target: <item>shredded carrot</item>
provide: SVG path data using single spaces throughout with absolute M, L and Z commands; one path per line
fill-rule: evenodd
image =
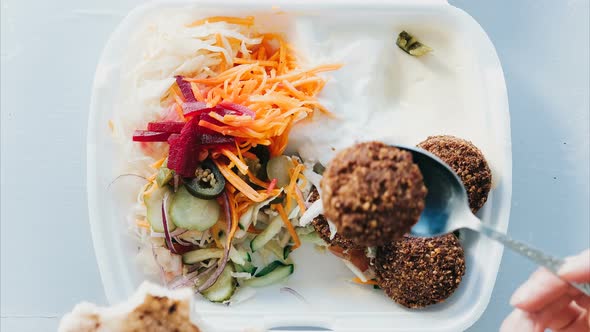
M 279 51 L 279 63 L 277 71 L 279 75 L 284 73 L 284 71 L 286 64 L 286 58 L 287 54 L 286 53 L 286 48 L 284 40 L 281 37 L 279 40 L 280 44 Z
M 287 197 L 286 209 L 290 211 L 291 199 L 292 197 L 296 197 L 295 188 L 297 187 L 296 184 L 298 177 L 299 179 L 299 175 L 304 168 L 304 164 L 298 164 L 292 171 L 290 183 L 287 186 L 285 190 Z M 304 210 L 304 204 L 300 207 L 300 210 L 302 206 Z M 301 198 L 301 203 L 303 203 L 303 200 Z
M 215 16 L 195 21 L 187 25 L 187 27 L 194 27 L 208 23 L 224 22 L 232 24 L 236 24 L 250 26 L 254 24 L 254 17 L 248 16 L 244 18 L 240 18 L 223 16 Z
M 371 280 L 363 281 L 359 278 L 357 277 L 355 277 L 351 280 L 355 283 L 363 285 L 378 285 L 378 284 L 375 280 Z
M 196 100 L 201 102 L 205 101 L 205 99 L 196 83 L 192 82 L 190 82 L 191 85 L 191 89 Z
M 183 111 L 181 105 L 177 104 L 175 104 L 174 107 L 177 114 L 181 120 L 185 121 L 185 119 Z
M 241 217 L 244 212 L 251 206 L 253 202 L 249 200 L 244 200 L 240 199 L 239 201 L 237 194 L 236 197 L 236 201 L 238 204 L 237 210 L 238 216 L 240 216 Z
M 252 59 L 234 58 L 234 60 L 233 60 L 235 64 L 255 64 L 266 67 L 276 67 L 280 64 L 279 63 L 275 61 L 262 60 L 256 59 Z
M 301 184 L 299 186 L 300 190 L 302 190 L 307 186 L 308 182 L 307 178 L 302 174 L 299 175 L 299 180 L 301 180 Z
M 292 238 L 295 243 L 292 249 L 294 250 L 301 246 L 301 242 L 296 232 L 294 227 L 290 221 L 289 220 L 282 205 L 281 204 L 277 204 L 272 206 L 279 214 L 281 217 L 288 231 Z
M 229 160 L 233 162 L 241 173 L 245 175 L 249 174 L 248 173 L 248 167 L 243 160 L 237 156 L 231 151 L 227 149 L 221 149 L 221 153 L 225 156 L 229 158 Z
M 224 244 L 219 238 L 219 232 L 227 221 L 222 218 L 211 228 L 212 236 L 218 248 L 230 246 L 237 230 L 239 217 L 243 215 L 252 205 L 285 192 L 287 199 L 286 206 L 280 204 L 272 205 L 279 213 L 297 248 L 302 244 L 287 216 L 295 202 L 299 207 L 300 213 L 305 213 L 305 202 L 301 191 L 309 183 L 303 174 L 304 165 L 295 160 L 288 185 L 284 189 L 277 188 L 277 179 L 264 181 L 256 176 L 248 166 L 247 159 L 260 159 L 249 150 L 259 145 L 267 146 L 272 157 L 282 155 L 288 146 L 290 132 L 296 123 L 308 119 L 315 112 L 333 116 L 316 98 L 327 81 L 318 74 L 340 68 L 340 64 L 328 64 L 310 68 L 301 68 L 295 50 L 282 35 L 273 33 L 258 33 L 247 29 L 254 24 L 254 16 L 238 17 L 215 16 L 191 22 L 187 27 L 196 27 L 210 23 L 224 22 L 232 25 L 231 30 L 248 37 L 252 41 L 245 41 L 234 34 L 220 33 L 207 33 L 208 52 L 219 62 L 194 75 L 188 74 L 184 79 L 189 84 L 196 101 L 207 103 L 207 107 L 214 107 L 223 102 L 238 104 L 252 111 L 219 112 L 211 111 L 208 118 L 200 118 L 198 124 L 201 128 L 235 139 L 235 146 L 227 145 L 204 150 L 200 160 L 211 158 L 227 182 L 226 189 L 229 204 L 231 229 Z M 161 100 L 173 109 L 184 122 L 183 106 L 186 101 L 178 84 L 172 84 Z M 164 163 L 164 157 L 151 165 L 158 169 Z M 149 194 L 158 187 L 154 184 L 145 190 L 145 194 Z M 256 234 L 261 233 L 251 225 L 247 231 Z M 150 177 L 150 182 L 155 181 L 155 174 Z
M 218 159 L 213 161 L 219 169 L 222 174 L 228 182 L 232 184 L 235 188 L 241 192 L 254 202 L 261 202 L 266 199 L 266 195 L 262 195 L 253 189 L 243 180 L 237 175 L 226 165 L 221 164 Z
M 223 71 L 227 68 L 226 67 L 225 57 L 223 53 L 220 53 L 220 62 L 219 67 L 220 65 L 220 70 Z M 216 46 L 223 48 L 224 47 L 221 34 L 217 32 L 216 37 Z
M 258 157 L 254 154 L 248 151 L 242 151 L 242 155 L 246 158 L 256 160 L 254 159 L 258 159 Z
M 280 82 L 286 80 L 292 81 L 298 79 L 306 78 L 321 72 L 337 70 L 343 66 L 340 64 L 332 64 L 330 65 L 324 65 L 320 66 L 304 71 L 295 72 L 286 74 L 285 75 L 277 76 L 273 79 L 269 80 L 269 83 Z
M 269 182 L 265 182 L 256 177 L 251 171 L 248 171 L 248 175 L 247 173 L 249 179 L 252 183 L 264 188 L 268 187 L 269 186 Z
M 174 88 L 171 92 L 171 96 L 173 97 L 174 102 L 178 105 L 182 105 L 184 102 L 184 98 L 183 98 L 181 93 L 175 89 Z
M 155 174 L 150 175 L 150 177 L 148 177 L 148 181 L 150 182 L 154 182 L 154 181 L 158 175 L 158 172 L 153 173 Z
M 166 159 L 166 157 L 164 157 L 162 158 L 150 165 L 150 167 L 156 169 L 160 168 Z
M 256 229 L 251 223 L 247 231 L 249 233 L 255 234 L 259 234 L 263 231 Z
M 136 219 L 135 223 L 137 227 L 143 228 L 149 230 L 151 229 L 151 227 L 149 223 L 144 219 Z
M 266 54 L 266 48 L 263 46 L 262 46 L 258 49 L 256 58 L 259 60 L 263 60 L 265 59 L 267 55 Z
M 295 186 L 295 198 L 298 205 L 300 209 L 300 215 L 304 215 L 302 214 L 305 213 L 306 209 L 302 193 L 298 186 Z

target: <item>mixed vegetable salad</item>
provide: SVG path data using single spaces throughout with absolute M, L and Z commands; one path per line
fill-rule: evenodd
M 294 264 L 289 254 L 300 247 L 302 240 L 322 244 L 312 226 L 300 226 L 299 220 L 311 205 L 308 200 L 312 189 L 318 185 L 321 165 L 285 153 L 290 131 L 296 123 L 306 120 L 316 111 L 329 116 L 330 112 L 317 101 L 316 96 L 324 86 L 326 80 L 317 73 L 339 69 L 339 65 L 328 65 L 312 68 L 301 68 L 293 49 L 279 34 L 255 32 L 253 18 L 211 17 L 186 25 L 192 59 L 185 60 L 182 74 L 174 75 L 173 83 L 160 98 L 160 111 L 145 127 L 134 132 L 132 138 L 147 156 L 160 156 L 151 165 L 153 172 L 138 195 L 139 206 L 134 213 L 134 227 L 143 241 L 148 242 L 164 282 L 171 288 L 190 286 L 214 303 L 228 301 L 238 286 L 260 287 L 283 280 L 294 272 Z

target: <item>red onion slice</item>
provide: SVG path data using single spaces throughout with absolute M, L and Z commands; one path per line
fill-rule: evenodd
M 191 272 L 184 276 L 178 278 L 171 282 L 168 287 L 171 289 L 174 289 L 186 286 L 187 285 L 192 281 L 199 275 L 199 270 L 194 270 L 196 271 Z
M 197 289 L 198 292 L 202 292 L 212 286 L 217 280 L 222 273 L 229 259 L 229 251 L 231 246 L 226 244 L 223 257 L 219 261 L 217 269 L 213 275 L 202 285 Z M 226 219 L 226 234 L 229 234 L 231 229 L 231 213 L 229 204 L 229 200 L 225 190 L 221 196 L 223 200 Z
M 170 232 L 170 236 L 174 238 L 187 232 L 188 231 L 187 229 L 178 227 L 174 231 Z M 163 233 L 151 231 L 151 236 L 157 238 L 164 238 L 165 236 L 165 234 Z
M 172 242 L 172 241 L 168 227 L 167 207 L 168 197 L 169 199 L 169 194 L 170 193 L 166 192 L 162 201 L 162 218 L 165 237 L 166 242 L 168 247 L 170 251 L 176 254 L 178 254 L 178 253 Z
M 184 228 L 177 227 L 174 231 L 170 232 L 170 235 L 171 237 L 175 237 L 183 234 L 187 232 L 188 230 Z
M 183 246 L 194 246 L 194 244 L 183 240 L 180 238 L 176 236 L 171 237 L 179 244 Z

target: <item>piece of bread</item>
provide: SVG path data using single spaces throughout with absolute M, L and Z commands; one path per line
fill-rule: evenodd
M 193 295 L 191 289 L 186 289 L 171 291 L 147 282 L 140 286 L 137 292 L 126 302 L 110 307 L 100 307 L 90 303 L 80 303 L 69 313 L 62 318 L 58 331 L 63 332 L 160 332 L 176 331 L 181 332 L 200 332 L 199 328 L 191 322 L 191 303 Z

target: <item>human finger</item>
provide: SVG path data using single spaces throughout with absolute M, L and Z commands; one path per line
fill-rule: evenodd
M 589 311 L 584 310 L 570 325 L 562 329 L 558 330 L 555 331 L 557 332 L 586 332 L 590 331 L 590 316 L 588 312 Z
M 574 300 L 579 306 L 588 310 L 590 310 L 590 296 L 586 296 L 585 294 L 580 294 L 576 296 L 575 295 Z
M 568 292 L 569 285 L 565 282 L 544 268 L 540 268 L 532 274 L 528 280 L 516 290 L 511 299 L 510 302 L 513 306 L 528 312 L 537 312 L 547 305 L 555 301 Z
M 573 282 L 586 283 L 590 282 L 590 249 L 575 256 L 566 258 L 565 262 L 558 272 L 559 276 L 569 281 Z
M 544 328 L 536 323 L 533 318 L 531 314 L 526 312 L 519 309 L 514 309 L 511 313 L 503 322 L 500 328 L 500 332 L 512 332 L 516 331 L 523 332 L 543 332 Z
M 569 306 L 572 301 L 571 297 L 567 295 L 562 295 L 560 298 L 546 306 L 538 312 L 531 313 L 531 318 L 540 325 L 544 327 L 547 326 L 558 317 L 558 316 L 565 308 Z
M 568 305 L 563 308 L 558 312 L 554 313 L 554 318 L 550 321 L 549 321 L 545 327 L 551 329 L 555 331 L 559 331 L 564 330 L 576 325 L 577 320 L 587 312 L 578 306 L 574 302 L 570 302 Z

